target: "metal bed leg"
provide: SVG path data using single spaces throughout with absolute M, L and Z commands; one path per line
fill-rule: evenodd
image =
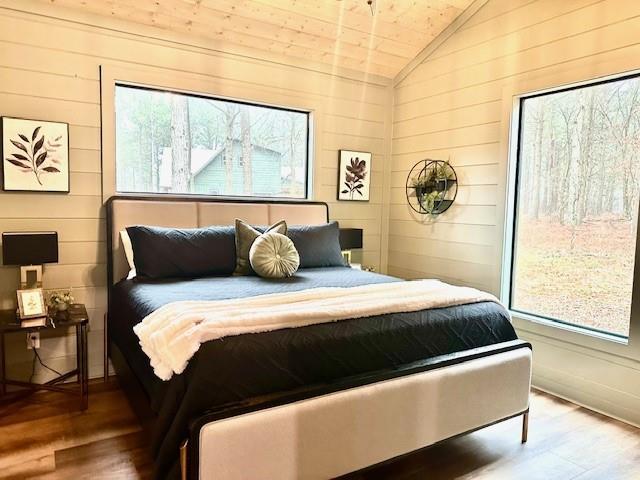
M 521 443 L 526 443 L 528 438 L 528 427 L 529 417 L 529 413 L 528 411 L 523 414 L 522 423 L 522 430 Z
M 188 440 L 185 440 L 180 447 L 180 458 L 181 480 L 187 480 L 187 454 Z

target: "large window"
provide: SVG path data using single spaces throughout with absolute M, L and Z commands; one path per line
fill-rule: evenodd
M 293 110 L 218 99 L 214 98 L 124 85 L 116 85 L 116 191 L 121 192 L 166 193 L 262 197 L 306 198 L 309 172 L 309 113 Z
M 521 98 L 517 166 L 515 218 L 511 270 L 510 309 L 531 315 L 621 337 L 628 337 L 631 313 L 640 185 L 640 79 L 636 76 L 528 96 Z

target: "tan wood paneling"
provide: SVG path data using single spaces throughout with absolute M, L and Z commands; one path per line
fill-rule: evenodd
M 402 251 L 412 255 L 422 255 L 430 257 L 491 265 L 495 247 L 465 243 L 463 249 L 455 242 L 430 239 L 426 238 L 412 237 L 396 235 L 392 233 L 389 237 L 389 249 L 392 251 Z
M 501 100 L 502 94 L 501 86 L 498 81 L 462 89 L 452 92 L 447 92 L 438 94 L 434 94 L 424 87 L 420 93 L 405 91 L 398 89 L 395 90 L 395 99 L 394 120 L 398 121 L 412 119 L 431 113 L 432 114 L 452 111 L 456 109 L 488 102 L 497 101 Z
M 419 117 L 409 119 L 402 121 L 397 121 L 394 125 L 394 138 L 405 138 L 427 133 L 432 133 L 479 125 L 491 121 L 496 122 L 501 120 L 502 108 L 501 102 L 497 101 L 493 101 L 474 105 L 453 110 L 431 114 L 427 113 Z
M 99 104 L 80 103 L 67 100 L 60 100 L 39 96 L 37 104 L 33 102 L 25 102 L 25 97 L 34 97 L 24 93 L 0 93 L 0 101 L 3 106 L 3 111 L 5 115 L 23 118 L 31 118 L 38 115 L 44 109 L 50 112 L 49 120 L 68 123 L 79 126 L 98 127 L 99 125 L 94 122 L 99 118 Z M 3 51 L 11 49 L 7 44 L 3 44 L 0 47 Z
M 474 145 L 466 145 L 458 147 L 453 147 L 436 150 L 428 150 L 415 152 L 404 154 L 393 155 L 392 171 L 407 171 L 417 162 L 426 158 L 443 158 L 448 159 L 457 166 L 484 165 L 493 164 L 499 161 L 499 142 L 490 142 L 490 143 Z
M 441 149 L 462 146 L 495 142 L 499 140 L 501 131 L 499 122 L 489 122 L 478 125 L 431 133 L 427 132 L 409 137 L 398 138 L 394 138 L 394 154 L 400 154 L 431 149 Z
M 583 25 L 572 20 L 584 20 L 584 15 L 591 11 L 591 6 L 597 6 L 601 12 L 606 14 L 602 6 L 602 0 L 573 0 L 566 2 L 559 2 L 552 0 L 537 1 L 526 0 L 519 3 L 515 1 L 510 4 L 510 12 L 503 12 L 492 20 L 484 22 L 478 20 L 496 4 L 489 4 L 459 29 L 467 33 L 454 37 L 430 57 L 429 62 L 435 62 L 446 57 L 447 61 L 460 58 L 452 53 L 465 55 L 472 52 L 479 55 L 474 63 L 478 63 L 502 55 L 552 41 L 569 35 L 573 32 L 584 32 Z M 536 33 L 542 29 L 546 29 L 546 39 Z M 512 34 L 520 37 L 518 42 L 511 42 Z
M 480 10 L 473 18 L 469 20 L 463 28 L 470 28 L 476 25 L 481 24 L 488 23 L 492 20 L 499 20 L 507 14 L 527 5 L 533 4 L 538 0 L 509 0 L 509 2 L 491 2 Z
M 424 272 L 424 278 L 445 278 L 456 279 L 458 284 L 467 281 L 476 284 L 483 284 L 489 279 L 493 278 L 494 274 L 491 266 L 458 260 L 451 260 L 444 258 L 431 257 L 426 255 L 421 255 L 409 254 L 403 251 L 399 251 L 389 250 L 389 264 L 399 267 Z
M 456 223 L 433 222 L 421 223 L 414 220 L 401 220 L 393 218 L 390 221 L 390 234 L 405 237 L 414 237 L 444 241 L 450 241 L 459 244 L 457 248 L 465 248 L 464 244 L 496 246 L 496 235 L 497 227 L 489 225 L 480 225 Z

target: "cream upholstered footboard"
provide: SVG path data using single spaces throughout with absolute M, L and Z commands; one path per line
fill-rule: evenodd
M 363 468 L 520 414 L 527 418 L 531 372 L 531 346 L 526 342 L 512 341 L 434 358 L 389 371 L 373 372 L 365 376 L 278 394 L 204 414 L 193 422 L 188 441 L 181 450 L 183 477 L 209 479 L 270 478 L 285 479 L 319 479 L 330 478 Z M 291 201 L 238 201 L 234 199 L 195 199 L 191 197 L 147 197 L 123 196 L 111 198 L 107 204 L 108 246 L 108 273 L 110 286 L 127 275 L 128 267 L 118 232 L 128 226 L 140 224 L 189 228 L 210 225 L 230 225 L 237 216 L 256 224 L 268 224 L 284 218 L 290 224 L 328 222 L 328 205 L 319 202 Z M 124 383 L 130 386 L 126 390 L 133 403 L 141 398 L 139 412 L 149 412 L 148 401 L 124 360 L 113 362 Z M 109 341 L 105 346 L 105 354 L 109 353 L 111 345 Z M 527 438 L 523 428 L 523 441 Z
M 303 479 L 327 479 L 358 470 L 520 414 L 527 420 L 531 372 L 531 348 L 526 342 L 515 341 L 450 356 L 455 360 L 432 364 L 433 368 L 326 394 L 238 414 L 230 412 L 210 421 L 205 417 L 194 425 L 188 451 L 192 458 L 183 457 L 183 477 L 190 478 L 234 480 L 252 478 Z M 522 441 L 526 441 L 526 424 L 524 424 Z

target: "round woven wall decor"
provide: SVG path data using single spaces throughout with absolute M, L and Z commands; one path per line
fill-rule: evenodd
M 447 211 L 456 199 L 458 188 L 458 179 L 455 171 L 448 161 L 425 159 L 415 164 L 408 174 L 406 182 L 406 194 L 407 202 L 414 211 L 420 214 L 438 215 Z

